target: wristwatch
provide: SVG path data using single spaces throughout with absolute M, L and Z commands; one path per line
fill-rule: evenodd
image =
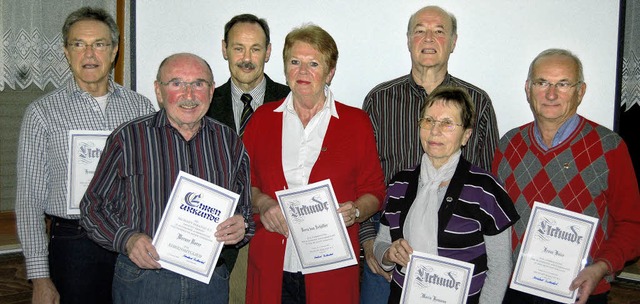
M 360 216 L 360 212 L 358 207 L 356 205 L 355 208 L 355 219 L 358 219 Z

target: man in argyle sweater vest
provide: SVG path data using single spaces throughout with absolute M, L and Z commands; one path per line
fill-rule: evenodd
M 607 303 L 607 296 L 614 273 L 621 270 L 626 262 L 638 256 L 640 244 L 640 196 L 635 175 L 627 147 L 621 137 L 612 131 L 576 114 L 579 105 L 586 90 L 581 61 L 567 50 L 549 49 L 538 55 L 531 64 L 525 89 L 530 106 L 536 120 L 510 131 L 501 138 L 493 164 L 493 171 L 505 184 L 505 188 L 514 202 L 522 220 L 515 224 L 512 243 L 514 248 L 514 261 L 518 255 L 533 203 L 537 201 L 601 219 L 590 252 L 588 264 L 572 282 L 571 288 L 578 288 L 578 303 Z M 556 303 L 514 290 L 508 290 L 504 303 Z

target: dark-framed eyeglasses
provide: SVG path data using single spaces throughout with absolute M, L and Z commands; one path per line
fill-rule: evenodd
M 113 44 L 102 41 L 93 42 L 92 44 L 89 44 L 83 41 L 76 41 L 67 44 L 68 48 L 75 52 L 83 52 L 88 48 L 86 47 L 91 47 L 94 51 L 99 52 L 104 52 Z
M 200 79 L 201 80 L 197 80 L 189 82 L 177 80 L 171 80 L 167 82 L 158 81 L 158 83 L 164 86 L 171 91 L 181 91 L 186 90 L 187 87 L 191 87 L 192 90 L 197 91 L 202 91 L 207 89 L 212 85 L 208 81 Z

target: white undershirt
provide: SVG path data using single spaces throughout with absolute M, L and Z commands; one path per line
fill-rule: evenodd
M 274 112 L 283 112 L 282 153 L 282 164 L 286 181 L 289 189 L 297 188 L 308 184 L 311 171 L 322 149 L 322 144 L 332 115 L 338 118 L 332 93 L 327 86 L 324 90 L 326 98 L 322 109 L 313 116 L 305 128 L 294 109 L 291 92 L 287 97 L 282 105 L 275 109 Z M 289 239 L 286 246 L 283 270 L 289 272 L 298 272 L 302 270 L 299 260 L 293 241 Z
M 108 97 L 109 97 L 110 93 L 108 93 L 105 95 L 93 98 L 98 102 L 98 104 L 99 106 L 102 112 L 102 113 L 106 113 L 106 109 Z

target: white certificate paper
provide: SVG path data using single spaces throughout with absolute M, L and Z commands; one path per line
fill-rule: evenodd
M 598 223 L 598 219 L 578 213 L 555 207 L 535 201 L 533 207 L 512 278 L 510 288 L 562 303 L 574 303 L 577 295 L 577 290 L 570 292 L 569 287 L 572 281 L 585 266 Z
M 214 235 L 217 225 L 233 215 L 239 199 L 239 195 L 221 187 L 189 174 L 181 171 L 175 183 L 161 221 L 153 239 L 153 243 L 160 257 L 159 263 L 164 268 L 185 276 L 208 284 L 213 273 L 224 244 L 217 241 Z
M 303 274 L 314 273 L 336 269 L 357 264 L 357 257 L 354 253 L 342 216 L 337 212 L 338 204 L 330 180 L 324 180 L 299 188 L 279 191 L 275 193 L 289 227 L 290 236 L 300 259 Z
M 466 303 L 471 282 L 473 275 L 474 265 L 466 262 L 430 254 L 414 251 L 407 266 L 400 303 L 430 303 L 459 304 Z
M 108 136 L 110 135 L 111 131 L 69 130 L 67 188 L 67 214 L 80 214 L 79 204 L 88 186 L 92 179 L 99 160 L 102 153 Z

